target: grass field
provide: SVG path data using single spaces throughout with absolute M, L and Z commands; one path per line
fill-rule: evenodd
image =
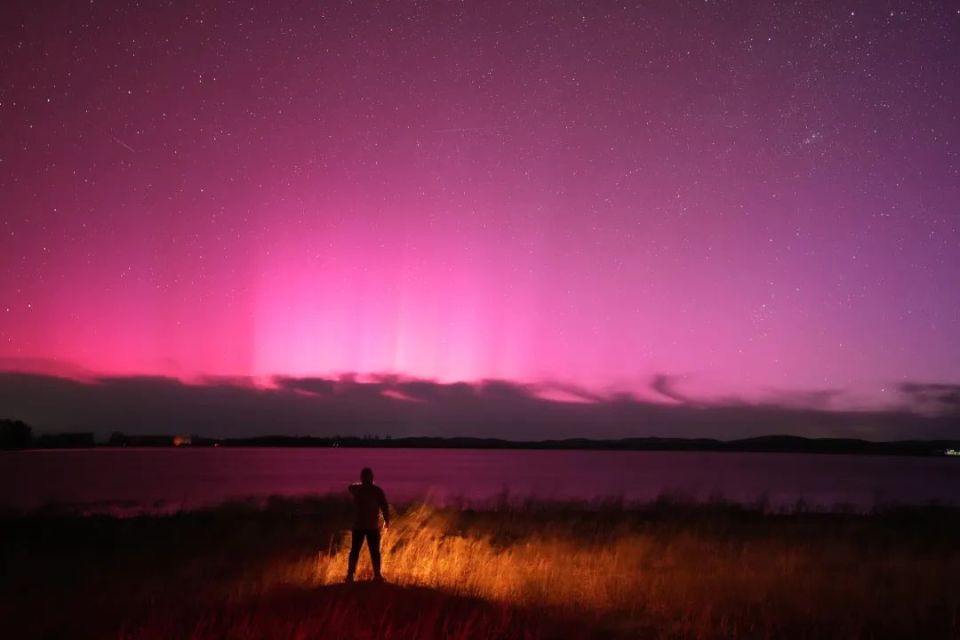
M 960 511 L 940 508 L 894 509 L 872 514 L 795 512 L 776 514 L 725 504 L 688 505 L 665 501 L 641 506 L 532 503 L 479 510 L 436 509 L 416 504 L 401 507 L 384 539 L 384 572 L 390 584 L 343 584 L 351 504 L 335 497 L 233 504 L 198 512 L 121 519 L 54 512 L 2 517 L 2 577 L 0 581 L 0 627 L 7 638 L 610 638 L 960 638 Z M 369 562 L 363 552 L 358 579 L 369 577 Z

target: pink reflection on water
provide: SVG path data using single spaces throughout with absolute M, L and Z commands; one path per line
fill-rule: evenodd
M 530 497 L 552 499 L 650 501 L 664 495 L 694 500 L 721 498 L 741 503 L 765 502 L 772 508 L 789 507 L 802 500 L 815 509 L 845 505 L 864 510 L 883 503 L 924 504 L 933 501 L 948 504 L 960 504 L 960 464 L 948 458 L 883 457 L 832 455 L 686 452 L 424 450 L 385 449 L 220 449 L 112 449 L 9 452 L 0 454 L 0 506 L 31 509 L 52 503 L 123 513 L 174 511 L 212 505 L 235 499 L 342 493 L 364 465 L 373 467 L 392 500 L 425 499 L 436 504 L 500 500 L 505 495 L 518 500 Z

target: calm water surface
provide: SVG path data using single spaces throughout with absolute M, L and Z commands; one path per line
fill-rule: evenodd
M 627 500 L 651 500 L 666 493 L 699 500 L 719 497 L 748 504 L 764 498 L 772 506 L 791 506 L 801 499 L 813 507 L 853 506 L 864 510 L 880 503 L 960 503 L 960 463 L 959 459 L 831 455 L 687 452 L 433 450 L 377 449 L 216 449 L 109 449 L 0 452 L 0 507 L 33 508 L 51 503 L 68 504 L 94 509 L 165 510 L 200 507 L 236 498 L 344 492 L 346 484 L 355 480 L 362 466 L 372 466 L 391 499 L 424 498 L 441 504 L 452 500 L 485 501 L 507 494 L 512 497 L 595 499 L 621 496 Z

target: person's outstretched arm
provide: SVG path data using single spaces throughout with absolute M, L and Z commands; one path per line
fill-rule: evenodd
M 356 493 L 360 485 L 357 483 L 353 483 L 348 486 L 348 490 L 352 495 L 356 495 Z
M 382 489 L 380 491 L 380 505 L 379 505 L 383 515 L 385 528 L 389 528 L 390 518 L 389 505 Z

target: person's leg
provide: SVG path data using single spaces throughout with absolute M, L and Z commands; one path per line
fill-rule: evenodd
M 351 546 L 349 554 L 348 565 L 347 581 L 352 581 L 354 576 L 364 539 L 364 531 L 353 528 L 352 533 Z
M 381 538 L 379 530 L 371 530 L 367 532 L 367 542 L 369 550 L 374 573 L 374 580 L 382 580 L 381 569 L 381 559 L 380 546 Z

